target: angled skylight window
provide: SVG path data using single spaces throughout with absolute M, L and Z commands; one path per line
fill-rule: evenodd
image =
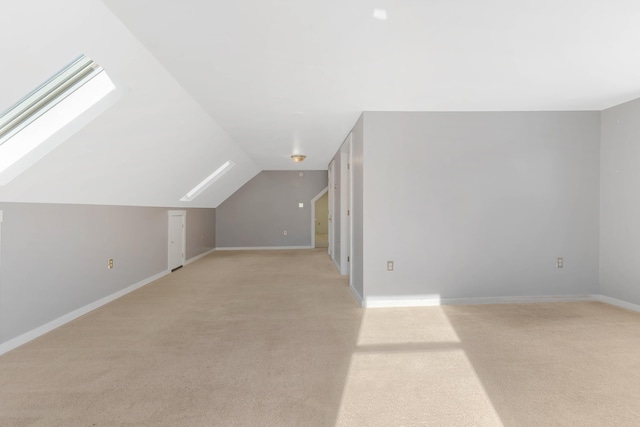
M 191 201 L 195 198 L 232 168 L 236 164 L 232 161 L 227 161 L 220 167 L 195 187 L 182 198 L 181 197 L 180 201 Z
M 39 146 L 115 89 L 114 84 L 101 67 L 85 55 L 81 55 L 70 64 L 52 77 L 6 111 L 0 117 L 0 185 L 4 185 L 35 162 L 54 147 L 48 146 L 43 153 L 37 153 Z M 27 156 L 31 158 L 29 164 L 18 164 Z

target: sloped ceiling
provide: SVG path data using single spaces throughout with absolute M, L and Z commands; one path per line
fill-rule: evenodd
M 55 2 L 41 1 L 13 2 L 9 13 L 0 13 L 0 42 L 3 60 L 0 83 L 0 109 L 8 107 L 83 52 L 104 67 L 118 88 L 119 98 L 113 106 L 70 137 L 69 139 L 7 185 L 0 187 L 0 201 L 165 206 L 215 207 L 260 171 L 259 167 L 157 61 L 101 2 L 94 0 L 59 0 Z M 191 203 L 179 202 L 180 198 L 227 160 L 234 160 L 236 166 Z
M 177 200 L 227 159 L 238 165 L 189 206 L 216 206 L 261 169 L 324 169 L 362 111 L 601 110 L 640 96 L 640 24 L 640 3 L 634 0 L 526 0 L 512 1 L 368 0 L 245 0 L 239 1 L 199 0 L 166 1 L 148 0 L 28 0 L 13 3 L 0 14 L 0 44 L 1 49 L 0 109 L 10 105 L 81 52 L 102 64 L 119 86 L 121 100 L 8 185 L 0 188 L 0 200 L 176 206 L 186 205 Z M 309 156 L 303 165 L 294 165 L 288 157 L 297 151 Z M 389 18 L 383 22 L 372 17 L 374 7 L 386 9 Z

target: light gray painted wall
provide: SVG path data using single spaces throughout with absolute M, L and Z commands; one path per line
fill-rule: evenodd
M 351 285 L 358 294 L 360 298 L 364 298 L 363 265 L 364 254 L 363 237 L 363 156 L 364 136 L 363 115 L 361 115 L 351 132 L 352 136 L 351 162 L 352 178 L 352 210 L 351 214 L 352 232 Z M 342 208 L 341 203 L 341 172 L 342 168 L 341 153 L 345 147 L 344 143 L 333 158 L 336 171 L 336 183 L 334 209 L 332 216 L 335 220 L 336 236 L 335 253 L 335 260 L 340 270 L 341 254 L 341 230 L 340 213 Z
M 186 217 L 187 224 L 186 229 L 186 256 L 187 260 L 206 252 L 215 248 L 215 235 L 216 209 L 198 208 L 188 209 Z
M 353 238 L 352 243 L 352 275 L 351 282 L 354 289 L 360 297 L 364 297 L 364 277 L 363 273 L 365 252 L 363 231 L 364 223 L 364 208 L 363 204 L 364 184 L 363 168 L 364 130 L 364 118 L 361 116 L 352 130 L 353 137 L 352 142 L 352 156 L 351 163 L 353 180 L 352 185 L 353 191 L 351 192 L 352 202 L 352 234 Z
M 153 208 L 77 205 L 0 203 L 4 216 L 2 227 L 0 281 L 0 342 L 4 342 L 150 277 L 167 270 L 168 208 Z M 187 257 L 191 258 L 213 247 L 215 216 L 215 209 L 187 209 Z M 209 236 L 207 242 L 193 241 L 193 236 Z M 114 269 L 107 269 L 108 258 L 114 258 Z
M 543 295 L 593 294 L 598 290 L 599 163 L 600 116 L 598 112 L 430 113 L 368 113 L 364 113 L 364 180 L 363 210 L 364 280 L 366 297 L 385 296 L 434 295 L 448 298 Z M 386 260 L 395 260 L 395 272 L 386 272 Z M 557 270 L 555 263 L 558 256 L 564 257 L 565 267 Z
M 327 186 L 327 171 L 318 170 L 316 171 L 304 171 L 304 177 L 299 176 L 300 171 L 262 171 L 219 206 L 216 211 L 216 248 L 235 247 L 246 247 L 311 246 L 311 200 Z M 303 208 L 298 207 L 299 202 L 305 203 Z M 282 233 L 287 230 L 287 237 Z
M 601 199 L 600 212 L 601 216 L 600 231 L 600 294 L 640 305 L 640 263 L 638 262 L 640 251 L 640 163 L 640 99 L 602 111 L 601 117 Z

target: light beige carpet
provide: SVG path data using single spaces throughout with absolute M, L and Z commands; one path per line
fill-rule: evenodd
M 324 249 L 299 251 L 218 252 L 56 330 L 0 358 L 0 426 L 405 426 L 422 425 L 445 426 L 640 426 L 640 315 L 600 303 L 570 303 L 468 306 L 362 310 L 355 305 L 345 279 L 339 276 Z

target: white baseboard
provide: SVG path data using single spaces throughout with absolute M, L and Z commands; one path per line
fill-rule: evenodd
M 360 307 L 364 307 L 364 303 L 363 298 L 355 288 L 351 285 L 349 285 L 349 289 L 351 290 L 352 294 L 356 300 L 356 301 Z
M 90 312 L 115 300 L 144 286 L 169 274 L 170 270 L 166 270 L 103 298 L 73 311 L 45 324 L 12 339 L 4 343 L 0 344 L 0 355 L 4 354 L 57 328 Z
M 213 249 L 211 249 L 203 253 L 191 258 L 185 262 L 185 266 L 190 264 L 212 253 L 216 250 L 215 248 Z
M 637 312 L 640 312 L 640 305 L 631 303 L 621 300 L 615 298 L 609 297 L 602 295 L 594 295 L 594 298 L 598 301 L 616 306 L 627 309 Z
M 338 272 L 341 273 L 341 268 L 338 262 L 332 257 L 331 258 L 331 259 L 336 267 Z
M 369 297 L 365 298 L 363 306 L 369 308 L 417 307 L 449 305 L 499 304 L 533 303 L 538 302 L 562 302 L 593 301 L 598 299 L 594 296 L 590 295 L 577 295 L 531 296 L 490 297 L 466 298 L 441 298 L 436 295 L 420 295 L 416 296 Z
M 374 296 L 363 298 L 363 307 L 370 308 L 384 308 L 407 307 L 417 307 L 438 306 L 443 304 L 439 296 L 423 295 L 417 295 L 413 296 L 386 296 L 382 297 Z
M 593 301 L 596 299 L 591 295 L 546 295 L 542 296 L 522 296 L 473 298 L 443 298 L 443 305 L 457 305 L 480 304 L 505 304 L 528 303 L 551 302 L 572 302 Z
M 219 247 L 214 249 L 217 251 L 230 251 L 251 250 L 280 250 L 311 249 L 315 248 L 311 246 L 269 246 L 267 247 Z

